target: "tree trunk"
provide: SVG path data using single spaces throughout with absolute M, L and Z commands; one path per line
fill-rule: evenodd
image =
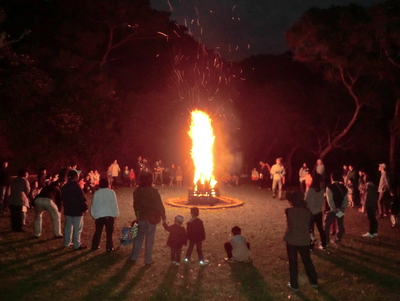
M 400 131 L 400 96 L 396 101 L 395 111 L 394 112 L 394 116 L 390 126 L 390 153 L 389 158 L 390 172 L 395 175 L 398 169 L 397 162 L 396 157 L 397 159 L 397 152 L 399 143 Z
M 292 159 L 294 154 L 299 147 L 297 144 L 296 146 L 292 147 L 292 148 L 287 156 L 287 164 L 286 173 L 287 171 L 286 179 L 286 183 L 292 179 L 293 173 Z

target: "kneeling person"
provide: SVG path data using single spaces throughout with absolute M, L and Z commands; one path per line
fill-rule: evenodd
M 227 254 L 227 258 L 226 261 L 231 263 L 236 262 L 247 262 L 251 261 L 250 258 L 250 246 L 245 237 L 241 235 L 241 228 L 235 225 L 231 230 L 232 237 L 229 242 L 226 242 L 224 246 Z

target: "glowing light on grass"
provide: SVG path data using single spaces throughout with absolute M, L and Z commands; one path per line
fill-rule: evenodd
M 210 188 L 214 188 L 217 182 L 216 181 L 213 174 L 214 169 L 213 154 L 213 150 L 215 137 L 213 133 L 213 129 L 211 124 L 211 120 L 207 114 L 199 110 L 196 110 L 191 113 L 191 124 L 190 131 L 188 132 L 192 140 L 191 156 L 193 160 L 195 169 L 194 178 L 195 191 L 197 188 L 197 184 L 200 183 L 203 185 L 210 185 Z

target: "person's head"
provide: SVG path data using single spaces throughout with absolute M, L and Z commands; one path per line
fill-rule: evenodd
M 27 169 L 20 169 L 17 174 L 18 177 L 28 177 L 28 173 Z
M 132 167 L 130 170 L 132 173 L 134 171 Z
M 151 173 L 145 172 L 140 175 L 140 187 L 147 187 L 152 185 L 153 181 L 153 175 Z
M 302 166 L 304 167 L 302 168 L 304 168 L 308 167 L 307 166 L 306 162 L 305 164 L 304 162 Z
M 176 216 L 175 217 L 174 222 L 179 225 L 183 225 L 182 224 L 184 220 L 184 217 L 182 215 L 178 215 Z
M 351 172 L 354 168 L 354 166 L 353 165 L 349 165 L 348 168 Z
M 192 207 L 190 210 L 191 215 L 194 217 L 200 216 L 199 215 L 199 208 L 195 207 Z
M 287 192 L 287 198 L 290 204 L 294 207 L 300 208 L 304 208 L 306 206 L 306 202 L 304 200 L 304 193 L 298 190 L 297 191 L 289 192 Z
M 72 169 L 68 171 L 68 175 L 67 176 L 69 181 L 77 181 L 78 179 L 78 172 L 77 174 L 76 170 Z
M 322 186 L 320 186 L 322 179 L 322 175 L 316 172 L 313 172 L 312 175 L 312 182 L 310 186 L 310 187 L 319 189 Z
M 172 163 L 171 168 L 175 168 L 175 165 L 173 164 Z
M 2 162 L 2 166 L 5 168 L 7 168 L 9 163 L 7 160 L 3 160 Z
M 108 180 L 105 178 L 101 178 L 99 181 L 99 188 L 108 188 Z
M 127 166 L 125 166 L 125 168 L 127 171 L 129 167 Z
M 241 233 L 241 228 L 237 226 L 235 226 L 231 229 L 231 233 L 234 235 L 240 235 Z
M 348 169 L 347 165 L 343 165 L 343 170 L 347 170 Z
M 386 170 L 386 164 L 385 163 L 381 163 L 380 165 L 379 163 L 379 171 L 381 171 L 381 172 Z
M 39 184 L 38 185 L 38 181 L 33 181 L 31 185 L 32 188 L 38 188 Z
M 114 159 L 113 164 L 117 164 L 117 160 L 115 160 Z
M 342 176 L 341 172 L 340 172 L 336 170 L 337 171 L 333 171 L 331 174 L 331 181 L 340 181 L 342 180 Z
M 282 161 L 282 158 L 280 157 L 276 159 L 276 164 L 280 165 Z

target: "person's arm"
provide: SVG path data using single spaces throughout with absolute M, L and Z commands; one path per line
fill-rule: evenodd
M 330 188 L 327 187 L 326 190 L 326 195 L 327 201 L 331 210 L 331 211 L 335 211 L 336 209 L 336 208 L 333 198 L 333 194 Z

